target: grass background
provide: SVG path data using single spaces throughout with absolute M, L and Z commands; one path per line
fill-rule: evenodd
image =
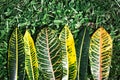
M 10 35 L 14 28 L 17 26 L 19 27 L 22 33 L 24 33 L 25 29 L 28 28 L 29 28 L 32 35 L 34 39 L 36 38 L 36 34 L 39 32 L 42 27 L 48 26 L 58 31 L 58 34 L 64 26 L 66 24 L 68 24 L 70 29 L 72 32 L 75 40 L 77 40 L 77 36 L 79 31 L 79 28 L 82 27 L 86 26 L 90 27 L 90 35 L 100 26 L 104 26 L 104 27 L 110 34 L 113 40 L 113 49 L 112 64 L 110 68 L 110 73 L 109 80 L 120 80 L 120 0 L 0 0 L 0 80 L 7 80 L 7 52 Z M 88 75 L 89 77 L 92 75 Z

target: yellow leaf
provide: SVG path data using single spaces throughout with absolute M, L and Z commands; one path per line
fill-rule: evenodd
M 25 49 L 25 67 L 27 75 L 29 79 L 30 80 L 38 80 L 39 73 L 38 70 L 38 63 L 36 51 L 34 44 L 34 42 L 29 32 L 26 30 L 24 37 Z
M 59 38 L 61 42 L 61 47 L 62 45 L 61 49 L 62 47 L 62 57 L 63 71 L 63 76 L 62 80 L 75 80 L 76 76 L 77 69 L 76 54 L 74 40 L 71 32 L 67 26 L 68 25 L 66 25 L 61 32 Z

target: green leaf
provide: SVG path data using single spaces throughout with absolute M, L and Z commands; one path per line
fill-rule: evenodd
M 111 62 L 112 50 L 112 40 L 110 36 L 103 27 L 100 27 L 92 36 L 90 41 L 90 45 L 89 54 L 90 52 L 89 56 L 91 68 L 91 70 L 94 80 L 108 80 L 109 73 L 110 69 Z
M 62 80 L 75 80 L 76 76 L 77 69 L 76 54 L 74 40 L 72 35 L 71 32 L 67 26 L 68 25 L 66 25 L 61 32 L 59 38 L 61 42 L 62 53 L 62 57 L 63 71 L 63 76 Z
M 61 80 L 62 74 L 62 66 L 61 62 L 62 58 L 61 53 L 60 42 L 58 38 L 56 32 L 49 28 L 45 28 L 41 30 L 41 31 L 38 35 L 36 41 L 36 47 L 39 63 L 39 67 L 41 70 L 44 80 Z
M 28 31 L 27 29 L 24 36 L 25 50 L 25 67 L 27 75 L 29 79 L 30 80 L 38 80 L 39 73 L 38 70 L 38 63 L 36 51 L 34 44 L 34 42 L 29 32 Z
M 24 64 L 25 60 L 24 47 L 24 42 L 23 37 L 19 30 L 16 28 L 13 32 L 10 38 L 9 44 L 8 57 L 8 74 L 9 80 L 23 80 L 24 78 L 24 72 L 25 62 Z
M 76 44 L 77 58 L 78 63 L 76 64 L 78 65 L 77 68 L 77 80 L 87 80 L 87 73 L 88 61 L 89 47 L 89 40 L 90 42 L 89 33 L 89 29 L 88 31 L 87 27 L 81 27 L 80 31 L 77 38 L 78 38 L 78 40 Z

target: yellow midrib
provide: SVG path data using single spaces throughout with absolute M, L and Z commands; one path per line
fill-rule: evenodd
M 17 77 L 18 73 L 18 37 L 17 32 L 18 34 L 17 29 L 16 27 L 16 35 L 15 33 L 16 37 L 16 77 L 15 75 L 16 79 L 17 80 L 18 76 Z

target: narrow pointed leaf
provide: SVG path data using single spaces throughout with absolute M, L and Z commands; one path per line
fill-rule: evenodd
M 91 70 L 94 80 L 108 80 L 109 73 L 110 69 L 111 62 L 112 50 L 112 40 L 110 36 L 103 27 L 100 27 L 92 36 L 90 42 L 90 47 L 89 51 L 90 55 L 89 56 L 90 60 Z
M 72 35 L 71 32 L 67 26 L 65 26 L 61 32 L 59 38 L 61 42 L 62 53 L 62 57 L 63 71 L 63 76 L 62 80 L 75 80 L 76 76 L 77 69 L 76 54 L 74 40 Z
M 56 32 L 49 28 L 45 28 L 43 29 L 42 29 L 40 33 L 38 35 L 36 41 L 36 46 L 37 52 L 39 63 L 39 68 L 40 68 L 44 79 L 42 80 L 61 80 L 62 74 L 62 67 L 61 60 L 62 56 L 61 58 L 61 53 L 60 42 L 57 36 L 58 35 L 54 33 Z
M 78 61 L 77 66 L 78 64 L 77 69 L 77 80 L 87 80 L 87 73 L 88 61 L 89 47 L 89 39 L 90 41 L 89 36 L 89 29 L 88 31 L 87 27 L 81 27 L 80 31 L 78 35 L 78 40 L 76 44 L 77 58 L 78 58 L 77 61 Z
M 8 57 L 8 76 L 9 80 L 23 80 L 24 78 L 24 69 L 25 65 L 24 60 L 25 62 L 24 46 L 24 42 L 23 37 L 19 30 L 16 28 L 13 32 L 10 38 L 9 44 Z
M 25 69 L 29 80 L 38 80 L 38 73 L 39 75 L 38 68 L 38 63 L 36 51 L 34 44 L 34 42 L 29 32 L 28 31 L 27 29 L 24 36 L 25 52 Z

